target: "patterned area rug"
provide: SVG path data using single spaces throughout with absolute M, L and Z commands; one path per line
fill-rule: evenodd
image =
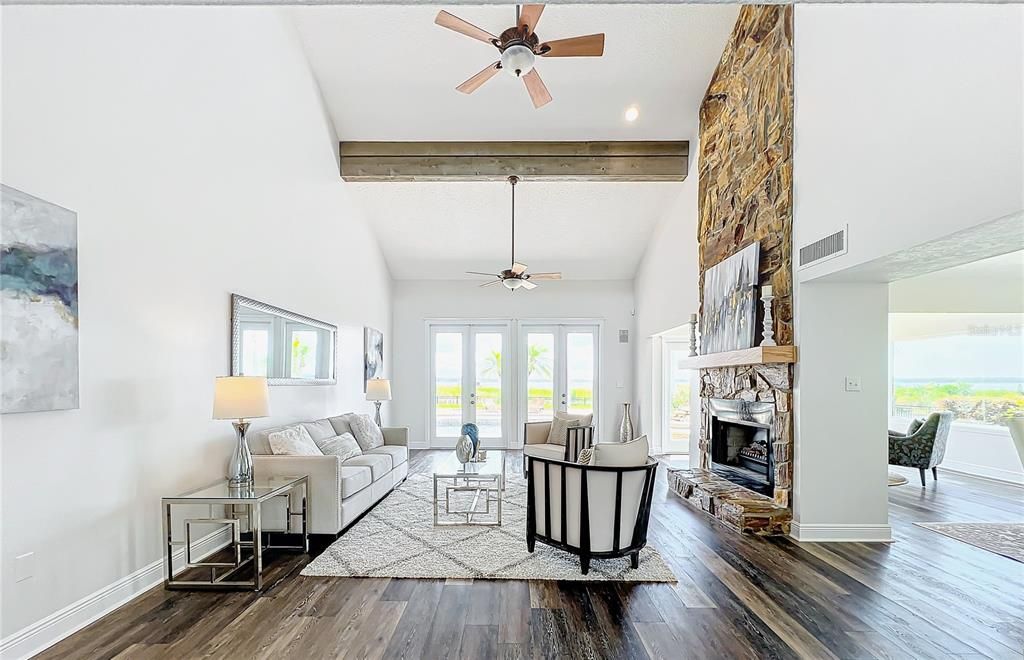
M 1024 523 L 914 523 L 920 526 L 950 537 L 960 541 L 1024 563 Z
M 592 559 L 589 575 L 582 575 L 578 557 L 538 542 L 532 555 L 525 547 L 526 481 L 518 476 L 509 476 L 503 504 L 503 524 L 499 527 L 434 527 L 433 522 L 433 481 L 431 475 L 411 475 L 406 481 L 302 570 L 303 576 L 551 580 L 658 582 L 676 582 L 676 577 L 656 550 L 648 546 L 641 551 L 638 570 L 631 569 L 629 558 Z

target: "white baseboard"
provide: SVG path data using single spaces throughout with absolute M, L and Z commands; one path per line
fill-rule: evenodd
M 71 604 L 35 623 L 30 625 L 0 641 L 0 656 L 3 660 L 28 658 L 53 645 L 128 602 L 142 593 L 163 582 L 165 569 L 164 557 L 157 560 Z M 221 528 L 196 541 L 192 547 L 193 560 L 206 557 L 229 544 L 231 539 L 227 529 Z M 184 556 L 184 547 L 174 552 L 175 561 L 182 560 Z
M 988 466 L 979 465 L 958 461 L 947 461 L 937 467 L 940 472 L 946 471 L 957 474 L 1003 483 L 1018 485 L 1024 485 L 1024 473 Z
M 892 542 L 892 531 L 890 525 L 854 524 L 839 524 L 801 523 L 794 521 L 791 526 L 791 536 L 798 541 L 803 542 Z

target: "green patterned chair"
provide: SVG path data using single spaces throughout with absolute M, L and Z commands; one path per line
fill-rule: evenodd
M 922 487 L 925 487 L 925 471 L 930 468 L 935 479 L 937 479 L 936 467 L 942 462 L 951 426 L 955 415 L 949 411 L 932 413 L 925 419 L 916 419 L 912 421 L 906 433 L 888 430 L 889 464 L 919 469 Z

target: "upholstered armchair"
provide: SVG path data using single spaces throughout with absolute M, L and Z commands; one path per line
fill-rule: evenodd
M 583 449 L 589 448 L 593 445 L 594 427 L 590 424 L 567 427 L 562 445 L 551 441 L 550 437 L 553 421 L 542 422 L 529 422 L 524 425 L 524 457 L 529 456 L 575 462 Z M 524 459 L 524 471 L 528 471 L 528 466 Z
M 889 452 L 889 464 L 919 469 L 922 487 L 925 487 L 925 470 L 932 469 L 933 478 L 937 479 L 936 467 L 942 462 L 949 434 L 954 417 L 953 412 L 933 412 L 926 420 L 916 419 L 912 421 L 906 433 L 889 430 L 888 434 Z
M 640 551 L 646 544 L 657 462 L 648 456 L 646 439 L 631 444 L 642 444 L 643 448 L 629 448 L 620 443 L 597 444 L 593 446 L 595 464 L 579 464 L 558 459 L 525 456 L 528 467 L 527 486 L 527 550 L 532 553 L 537 541 L 567 552 L 579 555 L 582 573 L 587 575 L 592 558 L 613 558 L 629 556 L 633 568 L 638 568 Z M 619 460 L 625 452 L 642 453 L 638 459 Z M 597 458 L 601 448 L 610 448 L 608 461 Z

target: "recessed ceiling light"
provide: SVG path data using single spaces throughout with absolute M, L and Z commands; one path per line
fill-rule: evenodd
M 636 121 L 639 116 L 639 110 L 637 106 L 631 106 L 624 112 L 624 117 L 627 122 L 632 122 Z

